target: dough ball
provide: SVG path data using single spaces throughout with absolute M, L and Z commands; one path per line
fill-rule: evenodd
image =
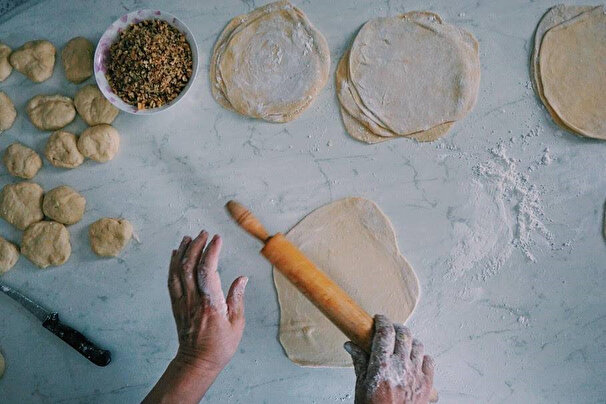
M 1 237 L 0 238 L 0 276 L 8 271 L 15 265 L 18 260 L 19 256 L 19 251 L 17 247 L 12 243 Z M 2 373 L 1 365 L 0 366 L 0 377 Z
M 31 224 L 41 221 L 44 217 L 42 209 L 43 190 L 37 183 L 23 182 L 13 184 L 8 184 L 4 186 L 0 194 L 0 216 L 19 229 L 23 230 Z
M 63 185 L 55 188 L 45 193 L 42 207 L 45 215 L 53 220 L 66 225 L 71 225 L 80 221 L 84 213 L 86 202 L 85 198 L 75 190 L 67 186 Z
M 54 67 L 56 49 L 49 41 L 43 40 L 34 40 L 26 43 L 21 47 L 11 53 L 9 57 L 10 64 L 18 71 L 26 76 L 31 80 L 35 82 L 43 82 L 52 76 Z
M 14 176 L 26 179 L 30 179 L 34 177 L 42 166 L 42 161 L 39 155 L 33 150 L 19 143 L 12 143 L 6 150 L 3 156 L 3 161 L 9 173 Z
M 109 102 L 101 92 L 97 86 L 93 84 L 89 84 L 80 89 L 75 96 L 74 101 L 77 111 L 84 121 L 90 126 L 101 124 L 111 124 L 119 113 L 119 110 Z
M 49 266 L 58 266 L 64 264 L 69 258 L 71 254 L 70 236 L 68 231 L 64 225 L 53 221 L 43 221 L 30 225 L 23 234 L 21 246 L 21 251 L 23 255 L 40 268 L 45 268 Z
M 0 352 L 0 377 L 1 379 L 3 375 L 5 370 L 5 362 L 4 358 Z
M 273 122 L 288 122 L 299 116 L 314 100 L 327 81 L 330 67 L 330 52 L 324 36 L 313 26 L 305 14 L 287 1 L 280 1 L 262 6 L 245 15 L 237 16 L 228 23 L 215 44 L 211 61 L 210 76 L 212 93 L 216 101 L 224 107 L 239 112 L 240 114 Z
M 27 104 L 26 111 L 33 125 L 42 130 L 55 130 L 60 129 L 72 122 L 75 117 L 76 112 L 71 98 L 60 95 L 39 95 L 32 98 Z
M 0 42 L 0 81 L 4 81 L 10 75 L 12 71 L 12 67 L 9 62 L 8 58 L 12 51 L 12 49 L 6 45 Z
M 89 230 L 89 237 L 92 250 L 98 255 L 104 257 L 114 257 L 118 255 L 126 245 L 131 238 L 133 233 L 133 229 L 131 223 L 125 219 L 115 218 L 102 218 L 90 225 Z
M 11 128 L 16 118 L 17 114 L 16 110 L 12 101 L 4 92 L 0 92 L 0 132 L 7 130 Z
M 93 72 L 93 52 L 94 54 L 93 44 L 85 38 L 81 37 L 77 37 L 70 40 L 63 49 L 61 55 L 62 63 L 66 78 L 73 83 L 80 83 L 92 76 Z
M 114 158 L 118 151 L 120 142 L 119 134 L 116 129 L 109 125 L 105 124 L 101 124 L 86 129 L 79 137 L 77 146 L 79 150 L 85 157 L 90 158 L 98 162 L 106 162 Z
M 77 145 L 77 139 L 74 134 L 64 131 L 57 131 L 52 133 L 47 142 L 45 150 L 45 156 L 53 166 L 64 168 L 74 168 L 82 164 L 84 160 L 84 156 L 79 152 Z

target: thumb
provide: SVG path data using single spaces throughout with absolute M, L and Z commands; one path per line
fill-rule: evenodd
M 344 344 L 345 350 L 351 355 L 354 367 L 355 372 L 358 379 L 362 378 L 363 379 L 367 369 L 368 363 L 368 355 L 360 347 L 349 341 Z
M 248 282 L 248 277 L 241 276 L 236 278 L 230 287 L 226 300 L 226 302 L 228 309 L 228 315 L 231 322 L 240 321 L 244 321 L 244 294 L 246 286 Z

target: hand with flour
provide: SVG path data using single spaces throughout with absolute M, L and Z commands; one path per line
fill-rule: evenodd
M 172 252 L 168 283 L 173 313 L 176 323 L 179 342 L 179 348 L 177 354 L 161 378 L 143 402 L 153 403 L 198 403 L 218 375 L 234 354 L 239 344 L 245 324 L 244 311 L 244 293 L 248 278 L 239 276 L 232 284 L 226 299 L 221 288 L 221 282 L 217 269 L 222 242 L 220 236 L 216 235 L 207 245 L 208 233 L 203 231 L 194 239 L 184 237 L 178 249 Z
M 423 343 L 413 338 L 409 329 L 399 324 L 392 324 L 384 315 L 375 315 L 375 331 L 370 355 L 351 342 L 345 343 L 345 348 L 352 357 L 356 375 L 355 404 L 395 403 L 416 404 L 424 404 L 430 402 L 433 381 L 434 367 L 432 358 L 424 354 Z

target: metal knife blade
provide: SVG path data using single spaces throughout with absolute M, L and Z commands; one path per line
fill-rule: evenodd
M 99 348 L 82 334 L 76 330 L 62 323 L 59 319 L 58 313 L 47 310 L 24 295 L 10 287 L 0 282 L 0 291 L 1 291 L 16 301 L 33 314 L 42 322 L 42 326 L 65 342 L 79 353 L 97 366 L 107 366 L 111 361 L 111 353 L 107 350 Z
M 0 282 L 0 290 L 10 297 L 16 301 L 33 314 L 42 322 L 46 321 L 50 317 L 52 313 L 33 301 L 31 299 L 10 287 Z

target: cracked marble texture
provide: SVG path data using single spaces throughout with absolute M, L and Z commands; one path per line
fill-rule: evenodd
M 233 197 L 247 204 L 272 231 L 286 231 L 314 208 L 343 197 L 357 195 L 375 201 L 392 221 L 403 253 L 415 269 L 421 284 L 420 302 L 408 324 L 437 362 L 435 383 L 443 403 L 602 402 L 606 399 L 606 242 L 602 236 L 606 180 L 606 143 L 579 138 L 558 128 L 536 98 L 529 81 L 528 64 L 534 30 L 542 14 L 556 2 L 543 0 L 423 1 L 293 0 L 327 38 L 332 58 L 331 79 L 312 106 L 300 118 L 287 124 L 274 124 L 243 118 L 218 106 L 210 94 L 207 71 L 213 43 L 229 19 L 263 4 L 258 0 L 159 1 L 127 0 L 96 1 L 33 1 L 0 18 L 0 39 L 14 49 L 30 39 L 48 38 L 60 49 L 72 37 L 82 35 L 95 42 L 111 22 L 134 8 L 161 8 L 185 20 L 198 40 L 201 71 L 190 93 L 173 109 L 157 116 L 139 117 L 120 114 L 114 124 L 121 134 L 121 150 L 115 159 L 103 165 L 88 161 L 74 170 L 60 170 L 46 163 L 34 180 L 48 190 L 65 183 L 82 193 L 88 201 L 84 220 L 70 228 L 74 253 L 65 266 L 39 270 L 23 258 L 1 279 L 61 313 L 64 320 L 114 352 L 111 366 L 97 369 L 48 332 L 10 300 L 0 295 L 0 349 L 8 364 L 0 385 L 0 402 L 49 403 L 109 403 L 138 402 L 153 385 L 175 353 L 177 341 L 166 288 L 168 256 L 183 234 L 193 234 L 203 227 L 224 236 L 224 251 L 220 269 L 225 287 L 240 273 L 250 277 L 246 300 L 247 327 L 239 351 L 209 391 L 207 403 L 330 403 L 353 402 L 353 370 L 300 368 L 287 359 L 277 339 L 279 312 L 269 265 L 258 255 L 259 245 L 229 220 L 222 205 Z M 416 143 L 405 138 L 370 146 L 352 140 L 343 129 L 334 89 L 334 68 L 361 25 L 370 18 L 426 9 L 474 33 L 480 44 L 482 78 L 477 106 L 442 139 L 433 143 Z M 66 81 L 58 62 L 52 79 L 35 85 L 15 71 L 0 87 L 13 99 L 19 115 L 12 129 L 0 136 L 0 150 L 17 140 L 41 153 L 48 135 L 32 127 L 23 110 L 28 99 L 39 93 L 62 93 L 72 97 L 79 87 Z M 141 243 L 131 242 L 118 259 L 99 259 L 89 250 L 87 225 L 104 216 L 123 216 L 132 222 Z M 18 242 L 21 233 L 0 221 L 0 236 Z M 0 166 L 0 186 L 15 180 Z M 67 128 L 80 133 L 85 125 L 78 119 Z

